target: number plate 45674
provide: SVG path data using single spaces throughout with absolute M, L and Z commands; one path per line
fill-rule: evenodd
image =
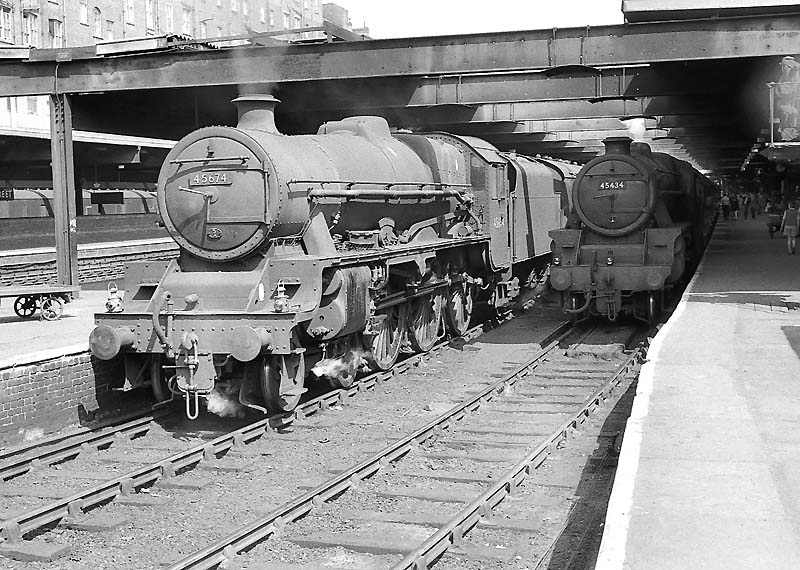
M 216 171 L 212 172 L 201 172 L 190 176 L 188 182 L 190 186 L 225 185 L 231 185 L 233 177 L 231 172 L 225 171 Z

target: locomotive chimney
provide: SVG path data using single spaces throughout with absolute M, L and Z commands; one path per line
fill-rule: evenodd
M 231 101 L 237 106 L 238 118 L 237 128 L 262 131 L 274 134 L 279 134 L 275 124 L 274 113 L 274 108 L 280 101 L 272 95 L 243 95 Z
M 630 155 L 630 148 L 632 141 L 632 139 L 628 137 L 609 137 L 603 140 L 605 147 L 605 154 L 621 154 Z

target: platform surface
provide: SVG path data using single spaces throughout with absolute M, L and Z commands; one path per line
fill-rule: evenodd
M 63 315 L 59 320 L 51 321 L 39 320 L 39 313 L 30 318 L 24 319 L 17 316 L 13 310 L 14 298 L 8 298 L 0 300 L 0 369 L 27 364 L 70 354 L 74 354 L 88 350 L 88 337 L 94 326 L 94 313 L 105 311 L 105 305 L 108 295 L 106 289 L 98 290 L 84 288 L 80 292 L 80 297 L 64 305 Z M 103 283 L 91 285 L 101 287 Z
M 596 569 L 603 570 L 795 569 L 800 568 L 800 338 L 800 253 L 788 255 L 784 237 L 769 238 L 764 214 L 755 220 L 719 221 L 701 266 L 672 317 L 656 336 L 640 376 L 632 414 L 628 421 Z

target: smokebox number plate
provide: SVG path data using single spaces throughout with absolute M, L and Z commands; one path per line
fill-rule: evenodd
M 232 185 L 233 173 L 228 171 L 215 171 L 213 172 L 201 172 L 189 177 L 188 182 L 190 186 L 227 185 Z

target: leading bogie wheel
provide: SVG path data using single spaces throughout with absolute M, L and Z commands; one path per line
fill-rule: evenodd
M 57 297 L 49 297 L 42 300 L 40 309 L 43 320 L 51 321 L 58 320 L 63 314 L 63 303 L 61 299 Z
M 570 311 L 568 314 L 569 321 L 574 324 L 578 322 L 580 318 L 580 313 L 576 310 L 583 305 L 582 300 L 577 293 L 570 293 L 568 300 L 568 307 Z
M 365 357 L 370 367 L 376 371 L 388 370 L 394 365 L 400 352 L 407 315 L 407 306 L 404 302 L 387 308 L 385 312 L 377 316 L 381 317 L 373 327 L 373 334 L 364 336 L 364 345 L 367 350 Z
M 13 308 L 15 313 L 22 318 L 31 318 L 35 313 L 37 308 L 36 297 L 28 296 L 20 296 L 15 300 Z
M 473 310 L 473 302 L 472 287 L 469 283 L 463 282 L 451 286 L 448 292 L 446 311 L 446 318 L 448 327 L 451 333 L 457 336 L 463 336 L 468 330 Z
M 408 323 L 408 334 L 411 345 L 416 352 L 427 352 L 433 347 L 438 339 L 442 313 L 442 308 L 444 304 L 444 295 L 438 291 L 431 294 L 412 300 Z
M 305 370 L 305 361 L 302 354 L 292 354 L 265 357 L 263 362 L 261 380 L 263 396 L 269 414 L 278 414 L 292 412 L 298 405 L 301 397 L 305 390 L 304 386 Z
M 654 326 L 657 322 L 659 317 L 660 311 L 659 292 L 655 291 L 649 291 L 647 297 L 647 315 L 649 326 Z
M 172 398 L 172 393 L 168 385 L 168 381 L 165 376 L 161 354 L 153 354 L 150 359 L 150 375 L 152 392 L 157 402 L 163 402 Z

